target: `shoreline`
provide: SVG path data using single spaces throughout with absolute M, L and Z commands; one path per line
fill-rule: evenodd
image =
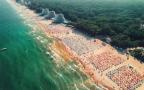
M 97 39 L 95 41 L 92 39 L 86 39 L 89 37 L 85 37 L 75 32 L 71 28 L 60 25 L 51 25 L 49 24 L 53 21 L 49 20 L 41 20 L 41 17 L 36 14 L 32 11 L 28 9 L 24 6 L 14 6 L 15 4 L 17 3 L 13 2 L 14 5 L 13 5 L 14 7 L 19 14 L 22 13 L 24 14 L 26 18 L 23 18 L 27 20 L 27 17 L 35 18 L 34 19 L 34 24 L 42 30 L 46 35 L 46 36 L 51 37 L 55 39 L 53 44 L 52 45 L 51 50 L 54 51 L 55 54 L 59 56 L 58 58 L 61 57 L 68 60 L 72 60 L 77 62 L 85 74 L 91 78 L 91 80 L 100 86 L 104 86 L 105 87 L 109 90 L 115 90 L 115 89 L 119 90 L 120 88 L 120 87 L 110 80 L 106 75 L 109 72 L 121 67 L 125 65 L 131 65 L 136 69 L 138 73 L 143 76 L 144 74 L 144 64 L 140 64 L 140 62 L 136 60 L 134 60 L 132 56 L 129 56 L 129 57 L 128 61 L 126 55 L 121 55 L 111 46 Z M 111 66 L 108 65 L 107 69 L 95 68 L 91 62 L 94 62 L 90 60 L 104 52 L 106 51 L 109 51 L 113 53 L 115 55 L 125 60 L 121 62 L 121 59 L 119 64 L 115 66 L 115 64 Z M 140 86 L 137 90 L 141 90 L 144 89 L 144 83 L 141 88 Z M 25 9 L 29 12 L 23 11 L 25 12 L 20 12 L 20 7 L 21 7 L 22 10 Z M 85 45 L 87 45 L 88 44 L 87 48 L 86 50 L 82 50 L 86 48 L 82 46 Z M 59 32 L 58 33 L 57 29 L 61 28 L 65 30 L 60 30 L 60 32 Z M 70 45 L 73 43 L 77 44 L 77 46 L 73 45 L 73 46 Z M 70 43 L 68 40 L 75 41 L 75 42 Z M 77 50 L 75 50 L 79 47 L 82 47 Z M 82 43 L 77 43 L 77 41 L 79 41 Z M 55 31 L 53 31 L 49 30 L 51 29 Z M 88 48 L 88 47 L 92 47 L 93 48 Z M 29 14 L 27 15 L 27 13 L 31 13 Z M 31 18 L 30 20 L 32 20 Z M 67 34 L 68 33 L 70 34 Z M 84 45 L 81 45 L 82 44 Z M 93 50 L 94 49 L 96 50 Z

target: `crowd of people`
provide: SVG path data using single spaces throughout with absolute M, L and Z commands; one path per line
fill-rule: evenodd
M 68 46 L 75 52 L 79 55 L 81 55 L 91 52 L 100 48 L 101 46 L 95 43 L 92 43 L 91 41 L 76 35 L 74 36 L 70 36 L 62 38 L 62 41 Z
M 60 24 L 61 25 L 50 25 L 46 28 L 49 29 L 46 31 L 50 34 L 60 34 L 65 33 L 66 34 L 71 32 L 70 28 L 64 26 Z
M 89 61 L 93 64 L 95 68 L 101 71 L 103 71 L 108 70 L 106 69 L 113 67 L 111 66 L 115 66 L 121 64 L 124 60 L 124 59 L 116 54 L 113 53 L 109 51 L 104 51 L 106 52 L 103 52 L 97 55 L 95 55 L 89 58 Z
M 111 71 L 108 73 L 107 74 L 108 77 L 114 82 L 123 90 L 133 90 L 139 86 L 141 83 L 142 85 L 142 76 L 131 66 L 123 66 L 115 70 Z

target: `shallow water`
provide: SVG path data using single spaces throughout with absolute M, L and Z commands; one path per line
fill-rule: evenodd
M 3 48 L 7 48 L 7 50 L 3 51 L 0 52 L 0 90 L 90 90 L 87 88 L 94 88 L 93 90 L 96 88 L 95 85 L 89 85 L 85 84 L 85 82 L 88 78 L 79 70 L 74 62 L 69 62 L 66 63 L 62 61 L 61 62 L 58 66 L 54 61 L 53 57 L 50 53 L 49 50 L 46 49 L 47 45 L 52 41 L 49 38 L 45 37 L 43 33 L 39 30 L 33 31 L 32 30 L 29 26 L 25 24 L 25 22 L 16 12 L 12 7 L 10 7 L 6 0 L 0 0 L 0 49 Z M 40 36 L 44 38 L 41 39 L 45 41 L 44 42 L 40 42 L 41 40 L 36 39 Z M 49 52 L 49 54 L 46 54 L 46 52 Z

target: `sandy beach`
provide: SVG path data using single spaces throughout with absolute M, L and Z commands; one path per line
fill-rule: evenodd
M 80 69 L 90 78 L 91 82 L 94 82 L 103 89 L 106 90 L 144 90 L 144 64 L 141 63 L 133 57 L 129 55 L 123 54 L 122 54 L 110 45 L 98 39 L 93 39 L 87 36 L 83 35 L 79 32 L 76 32 L 73 28 L 65 26 L 64 24 L 54 24 L 53 25 L 52 20 L 47 20 L 42 17 L 41 17 L 33 11 L 29 9 L 25 6 L 18 4 L 14 1 L 9 1 L 9 2 L 26 22 L 26 24 L 29 24 L 28 22 L 33 22 L 32 26 L 31 23 L 30 25 L 33 29 L 38 28 L 44 32 L 46 36 L 53 39 L 53 43 L 52 43 L 50 48 L 53 53 L 55 58 L 64 59 L 66 63 L 68 60 L 73 60 L 78 63 Z M 38 40 L 42 37 L 37 37 Z M 40 41 L 43 42 L 45 41 Z

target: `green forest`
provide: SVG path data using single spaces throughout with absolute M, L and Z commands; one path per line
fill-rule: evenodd
M 142 62 L 144 62 L 144 50 L 142 49 L 135 49 L 133 50 L 128 51 L 131 53 L 132 57 L 133 56 Z
M 115 47 L 123 49 L 139 47 L 144 47 L 144 1 L 142 0 L 115 0 L 66 0 L 24 0 L 26 1 L 30 1 L 31 3 L 32 4 L 28 7 L 31 9 L 36 10 L 34 11 L 38 13 L 42 12 L 40 8 L 47 8 L 52 11 L 53 10 L 57 12 L 55 13 L 63 13 L 66 19 L 70 21 L 67 25 L 73 25 L 76 29 L 77 30 L 94 38 L 98 38 L 104 41 L 107 41 L 108 36 L 111 40 L 110 44 Z M 140 50 L 134 49 L 136 50 L 130 51 L 130 54 L 144 62 L 144 50 Z
M 143 13 L 144 7 L 144 1 L 140 0 L 130 1 L 132 0 L 70 0 L 29 0 L 33 3 L 32 4 L 30 7 L 31 9 L 35 9 L 36 10 L 40 7 L 44 8 L 48 8 L 51 10 L 57 11 L 55 12 L 58 13 L 63 13 L 67 19 L 71 21 L 69 24 L 73 25 L 76 28 L 83 33 L 87 34 L 92 37 L 98 37 L 102 40 L 105 41 L 107 36 L 111 38 L 111 45 L 122 48 L 128 48 L 133 47 L 144 46 L 144 27 L 142 27 L 140 26 L 144 24 L 144 11 Z
M 114 0 L 67 0 L 29 0 L 32 2 L 31 9 L 33 9 L 37 10 L 39 7 L 48 8 L 51 10 L 55 10 L 58 13 L 63 13 L 67 19 L 71 21 L 72 22 L 68 23 L 74 26 L 79 30 L 84 33 L 87 34 L 92 37 L 97 37 L 101 38 L 99 39 L 106 41 L 104 37 L 110 37 L 112 41 L 111 42 L 112 45 L 117 47 L 126 48 L 133 47 L 144 46 L 144 28 L 143 28 L 140 26 L 144 24 L 144 11 L 143 13 L 144 7 L 144 1 L 140 0 Z M 104 38 L 102 38 L 99 37 L 103 37 Z

